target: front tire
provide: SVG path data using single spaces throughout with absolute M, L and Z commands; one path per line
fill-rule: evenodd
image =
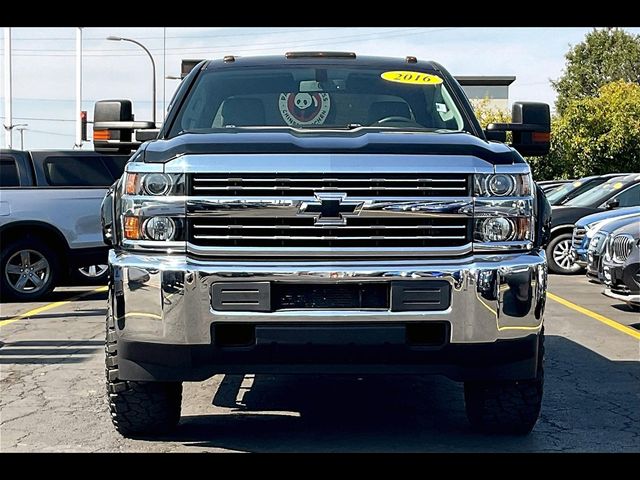
M 155 382 L 121 381 L 118 376 L 118 353 L 117 338 L 110 299 L 106 321 L 106 338 L 105 353 L 107 392 L 112 422 L 118 432 L 125 437 L 133 438 L 149 435 L 157 435 L 167 433 L 173 430 L 179 422 L 181 412 L 182 382 Z
M 4 247 L 0 255 L 0 294 L 3 300 L 13 300 L 27 302 L 40 300 L 52 291 L 58 278 L 59 268 L 56 252 L 37 238 L 27 237 L 19 241 L 13 241 Z
M 529 434 L 535 425 L 539 416 L 543 394 L 544 376 L 543 364 L 544 354 L 544 332 L 541 332 L 539 341 L 537 378 L 530 380 L 490 382 L 466 382 L 464 386 L 466 411 L 468 419 L 474 429 L 487 434 L 501 434 L 524 435 Z
M 546 249 L 549 270 L 557 274 L 573 274 L 579 272 L 582 268 L 575 260 L 575 259 L 571 252 L 572 234 L 570 233 L 564 233 L 553 238 Z

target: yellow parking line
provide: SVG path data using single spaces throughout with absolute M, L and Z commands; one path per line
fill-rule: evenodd
M 75 296 L 63 301 L 54 302 L 28 311 L 11 318 L 4 320 L 0 320 L 0 327 L 4 326 L 22 319 L 36 315 L 45 311 L 47 311 L 77 300 L 91 295 L 95 293 L 107 291 L 108 287 L 107 286 L 103 286 L 88 292 L 86 292 Z
M 580 306 L 547 291 L 547 296 L 553 300 L 567 307 L 579 312 L 604 324 L 630 336 L 636 339 L 640 340 L 640 332 L 635 330 L 632 328 L 610 319 L 604 316 Z

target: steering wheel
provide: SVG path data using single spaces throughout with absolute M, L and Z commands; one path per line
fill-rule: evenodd
M 412 119 L 402 116 L 389 116 L 381 119 L 375 122 L 376 123 L 384 123 L 400 121 L 403 122 L 408 122 L 415 123 Z
M 371 126 L 378 125 L 383 125 L 387 123 L 397 122 L 402 123 L 410 124 L 411 127 L 419 128 L 423 128 L 425 127 L 414 120 L 403 116 L 388 116 L 377 121 L 371 124 Z

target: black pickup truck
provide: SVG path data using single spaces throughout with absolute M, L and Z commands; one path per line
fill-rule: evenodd
M 100 204 L 109 186 L 121 176 L 130 155 L 112 155 L 87 151 L 57 151 L 49 150 L 35 151 L 1 150 L 0 156 L 0 295 L 7 300 L 35 301 L 41 298 L 59 284 L 69 284 L 106 282 L 107 247 L 103 242 L 100 223 Z
M 544 155 L 549 149 L 550 116 L 548 104 L 515 102 L 511 123 L 493 124 L 483 131 L 459 83 L 438 63 L 410 58 L 360 57 L 348 52 L 294 52 L 274 57 L 231 57 L 199 63 L 181 83 L 157 138 L 140 146 L 103 204 L 104 237 L 111 243 L 106 349 L 108 395 L 113 423 L 122 435 L 141 435 L 169 430 L 179 422 L 183 381 L 201 381 L 220 373 L 442 374 L 464 382 L 467 413 L 472 425 L 485 432 L 529 433 L 538 418 L 543 391 L 543 319 L 548 275 L 544 247 L 549 237 L 550 207 L 522 155 Z M 116 119 L 93 128 L 115 129 L 99 135 L 113 140 L 131 125 L 129 113 L 115 107 Z M 512 131 L 512 143 L 505 144 L 505 131 Z

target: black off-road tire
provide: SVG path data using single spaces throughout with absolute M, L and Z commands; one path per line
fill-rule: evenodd
M 18 241 L 13 241 L 3 245 L 0 254 L 0 300 L 5 301 L 19 301 L 26 302 L 37 301 L 49 295 L 55 287 L 60 275 L 60 263 L 58 260 L 58 252 L 39 239 L 34 237 L 28 236 Z M 22 250 L 31 250 L 36 252 L 44 258 L 45 258 L 49 265 L 49 275 L 42 288 L 34 292 L 25 292 L 19 291 L 13 288 L 6 277 L 6 271 L 10 258 L 17 252 Z
M 537 378 L 530 380 L 495 382 L 466 382 L 464 386 L 466 413 L 473 428 L 486 434 L 501 434 L 524 435 L 529 434 L 535 425 L 539 416 L 543 394 L 544 374 L 543 368 L 544 350 L 544 331 L 539 336 L 538 363 Z
M 114 321 L 111 311 L 111 301 L 109 301 L 106 322 L 106 337 L 105 354 L 107 389 L 111 419 L 116 429 L 121 435 L 131 438 L 163 434 L 172 431 L 178 423 L 180 418 L 182 393 L 182 382 L 156 382 L 122 381 L 118 379 L 118 365 L 117 340 Z

